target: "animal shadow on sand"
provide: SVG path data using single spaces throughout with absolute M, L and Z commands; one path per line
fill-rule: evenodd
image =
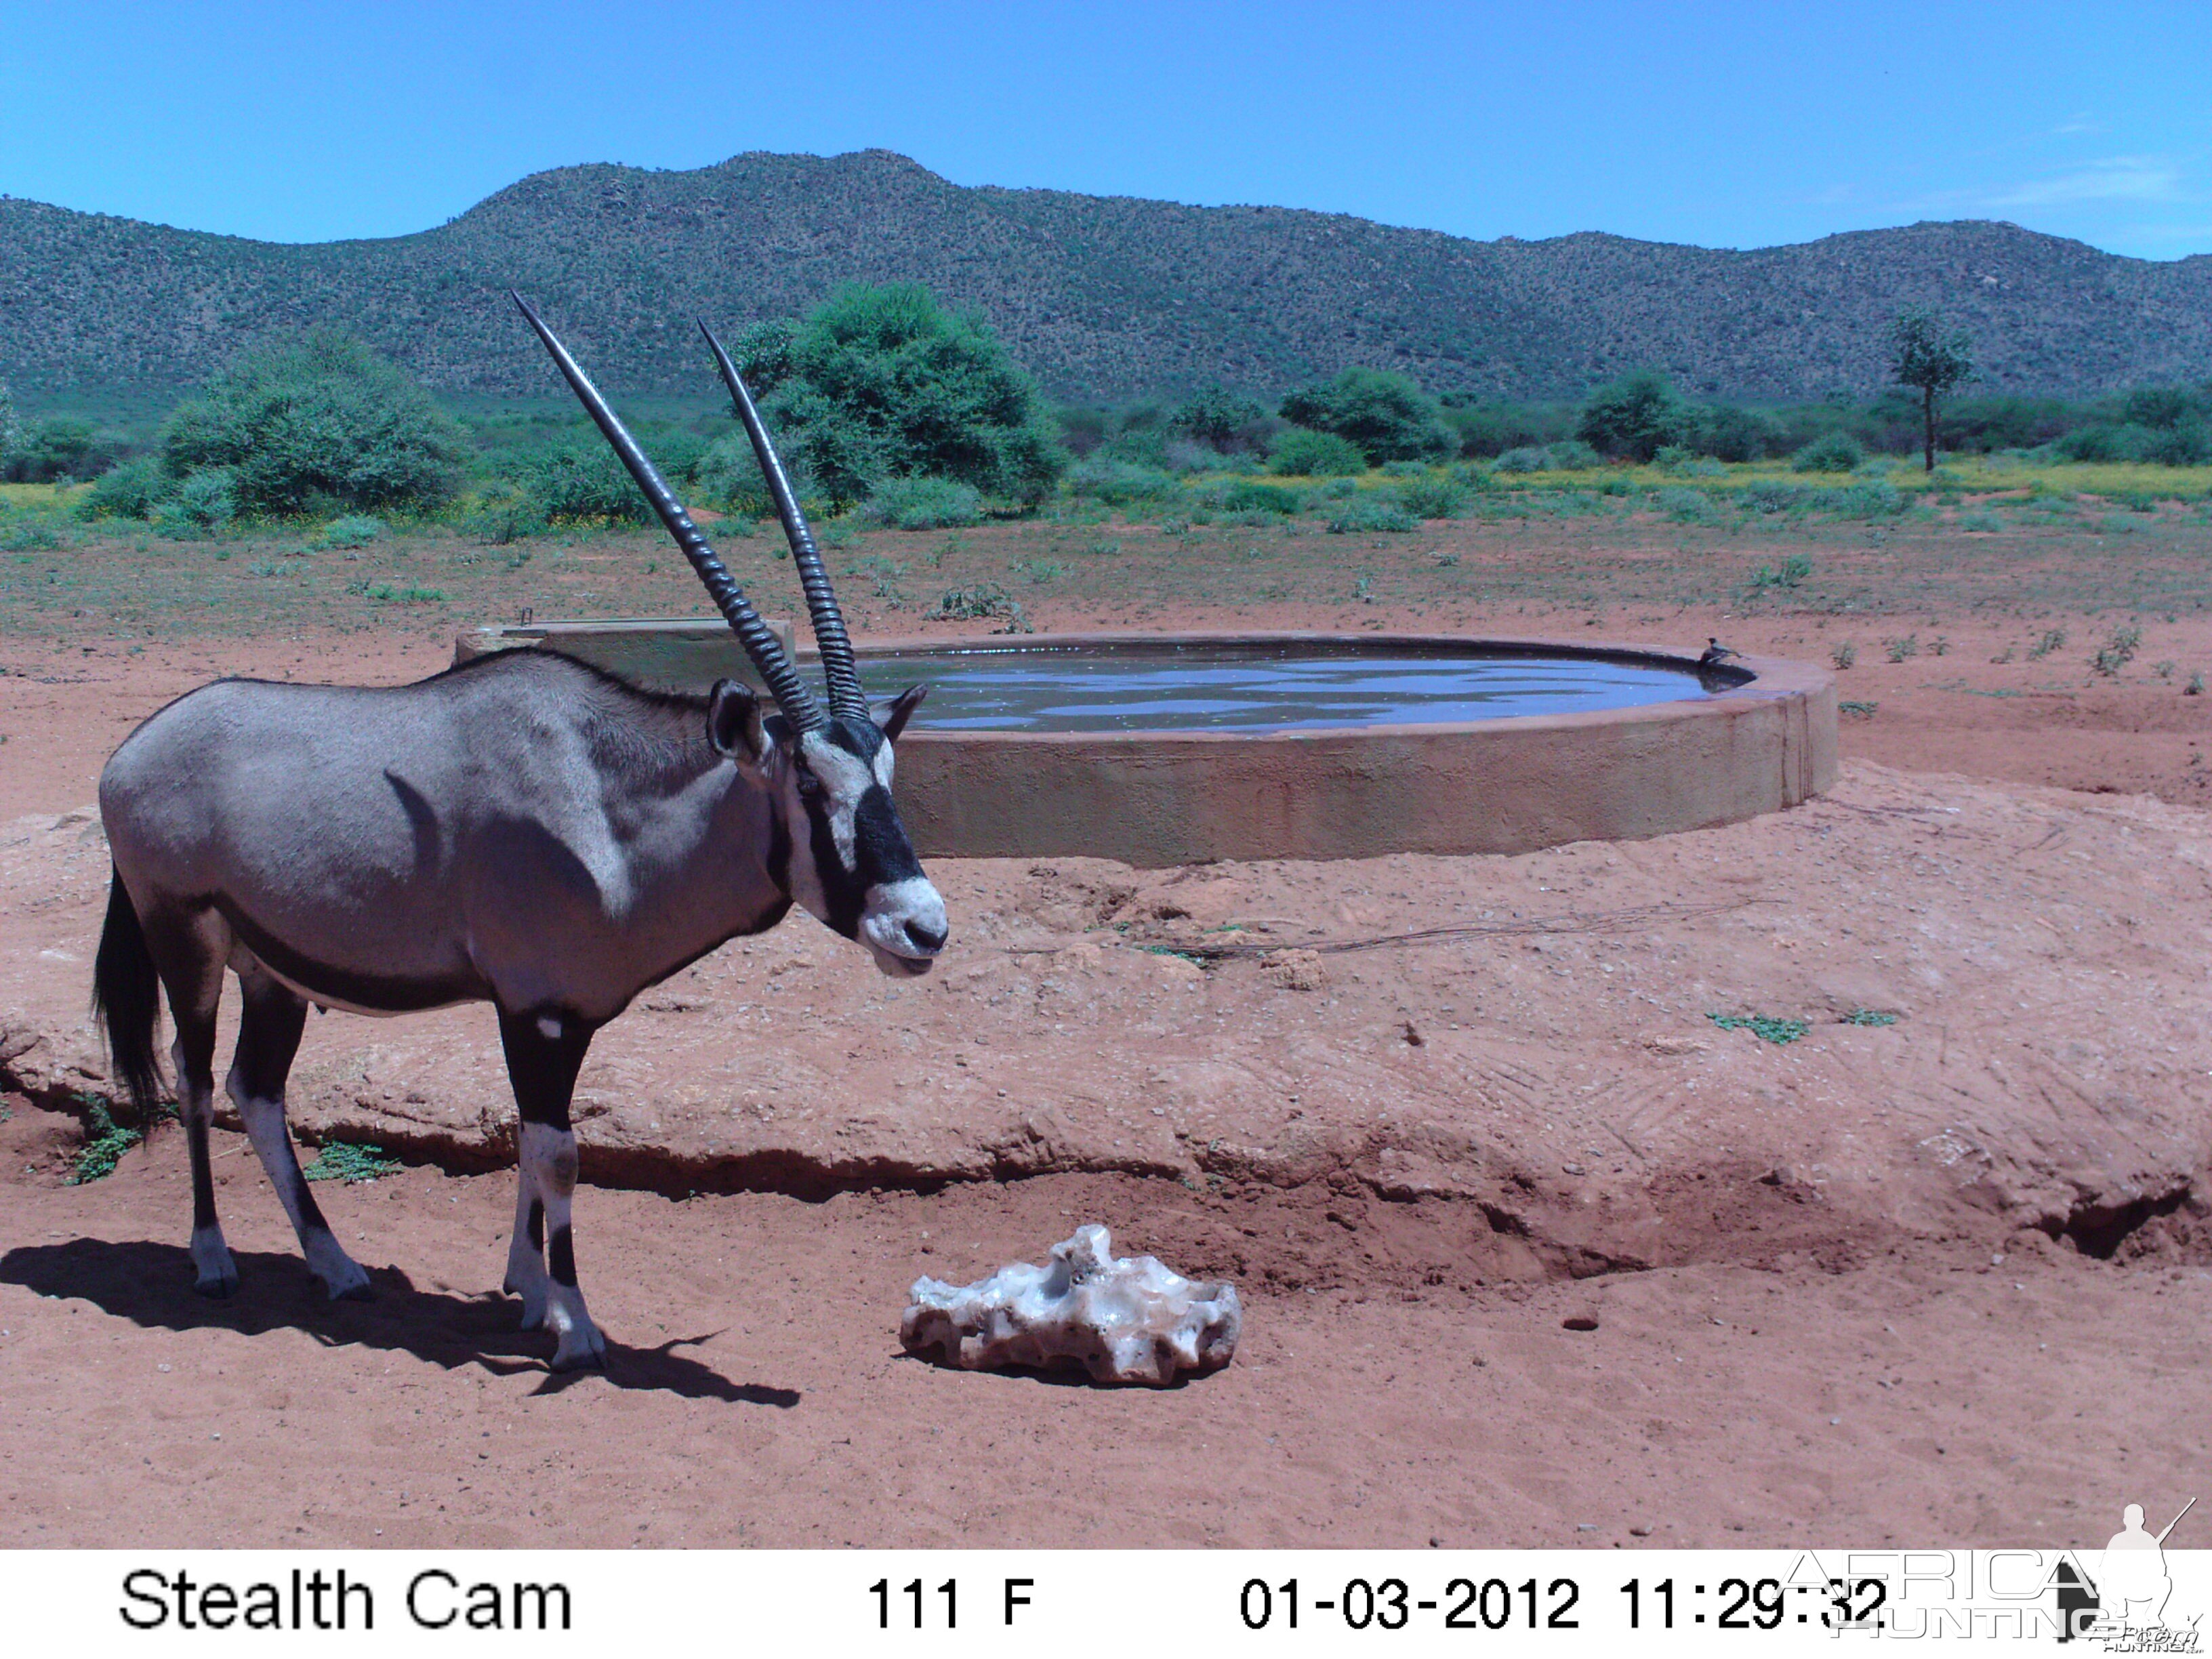
M 517 1328 L 517 1304 L 502 1296 L 420 1289 L 398 1267 L 371 1270 L 374 1302 L 330 1302 L 297 1256 L 270 1253 L 236 1253 L 243 1282 L 238 1293 L 225 1300 L 204 1299 L 190 1288 L 194 1269 L 185 1249 L 164 1243 L 80 1239 L 58 1244 L 20 1247 L 0 1257 L 0 1282 L 19 1284 L 46 1297 L 80 1298 L 145 1328 L 170 1330 L 224 1329 L 251 1336 L 284 1328 L 301 1329 L 327 1347 L 356 1346 L 407 1352 L 449 1370 L 472 1364 L 500 1376 L 545 1370 L 550 1335 Z M 756 1383 L 738 1383 L 676 1350 L 712 1340 L 711 1334 L 639 1349 L 609 1340 L 605 1380 L 620 1389 L 664 1391 L 684 1398 L 790 1408 L 800 1402 L 799 1391 Z M 538 1394 L 559 1392 L 592 1373 L 547 1374 Z

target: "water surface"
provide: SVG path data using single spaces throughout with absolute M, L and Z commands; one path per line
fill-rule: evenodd
M 1512 716 L 1581 713 L 1706 697 L 1734 683 L 1701 679 L 1694 671 L 1644 661 L 1560 655 L 1364 650 L 1354 647 L 1053 647 L 1011 646 L 862 659 L 862 681 L 873 695 L 887 695 L 921 680 L 933 689 L 912 721 L 916 729 L 1045 732 L 1214 731 L 1262 732 L 1421 722 L 1458 723 Z

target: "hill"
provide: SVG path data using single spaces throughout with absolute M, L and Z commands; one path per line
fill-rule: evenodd
M 1936 304 L 1975 333 L 1989 389 L 2081 396 L 2132 385 L 2212 377 L 2212 255 L 2154 264 L 1994 222 L 1929 222 L 1742 252 L 1646 242 L 1591 232 L 1540 241 L 1478 241 L 1315 212 L 956 185 L 890 152 L 826 158 L 750 153 L 696 172 L 583 165 L 529 176 L 442 227 L 400 238 L 306 245 L 262 243 L 0 198 L 0 369 L 32 403 L 125 397 L 196 384 L 250 338 L 274 326 L 341 321 L 451 396 L 550 396 L 548 368 L 503 297 L 510 285 L 532 295 L 607 385 L 632 395 L 709 396 L 711 380 L 690 319 L 701 313 L 727 327 L 805 309 L 840 280 L 914 278 L 985 313 L 1047 386 L 1062 396 L 1114 398 L 1215 380 L 1266 392 L 1355 363 L 1403 368 L 1435 389 L 1521 398 L 1570 396 L 1623 368 L 1656 363 L 1694 393 L 1759 400 L 1806 399 L 1879 387 L 1887 321 L 1905 302 Z

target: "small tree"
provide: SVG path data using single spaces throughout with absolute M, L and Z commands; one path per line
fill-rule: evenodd
M 1689 433 L 1694 423 L 1694 415 L 1682 404 L 1663 374 L 1644 368 L 1593 390 L 1586 399 L 1578 422 L 1577 435 L 1601 452 L 1649 463 L 1660 449 Z
M 335 328 L 320 327 L 264 341 L 213 378 L 198 398 L 178 407 L 164 428 L 161 442 L 167 470 L 179 478 L 206 469 L 228 469 L 237 508 L 243 513 L 276 515 L 430 509 L 443 505 L 458 489 L 464 450 L 460 432 L 418 383 L 357 337 Z
M 1172 412 L 1169 422 L 1171 428 L 1220 452 L 1239 446 L 1259 432 L 1267 422 L 1267 410 L 1253 398 L 1218 386 L 1202 388 Z
M 21 430 L 9 386 L 4 379 L 0 379 L 0 456 L 15 448 L 21 436 Z
M 1922 393 L 1925 470 L 1931 473 L 1935 470 L 1936 411 L 1939 399 L 1974 375 L 1971 338 L 1962 329 L 1943 333 L 1939 318 L 1929 309 L 1915 307 L 1900 313 L 1893 325 L 1893 377 L 1899 384 L 1918 390 Z
M 1396 372 L 1358 368 L 1347 369 L 1328 383 L 1295 392 L 1282 400 L 1281 416 L 1294 425 L 1339 435 L 1357 446 L 1370 465 L 1378 465 L 1391 460 L 1443 459 L 1458 453 L 1458 434 L 1443 418 L 1441 406 L 1407 375 Z
M 843 286 L 791 333 L 783 362 L 786 376 L 765 410 L 792 454 L 821 489 L 842 505 L 866 498 L 885 480 L 924 476 L 952 479 L 998 496 L 1034 504 L 1052 487 L 1068 460 L 1048 428 L 1034 385 L 980 317 L 949 312 L 920 283 Z M 775 365 L 774 342 L 764 335 L 757 362 Z

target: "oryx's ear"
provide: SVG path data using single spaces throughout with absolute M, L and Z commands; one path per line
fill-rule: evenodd
M 910 687 L 887 703 L 877 706 L 872 712 L 877 724 L 887 740 L 895 741 L 902 731 L 913 710 L 927 696 L 929 687 L 924 684 Z
M 710 693 L 707 724 L 708 739 L 718 752 L 743 764 L 757 765 L 765 759 L 768 743 L 760 700 L 751 688 L 731 678 L 719 679 Z

